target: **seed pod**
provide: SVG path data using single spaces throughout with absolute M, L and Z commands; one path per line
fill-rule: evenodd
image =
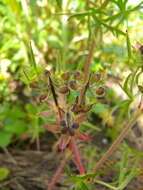
M 73 122 L 72 127 L 72 128 L 77 129 L 79 128 L 79 123 L 75 122 Z
M 104 87 L 99 87 L 96 91 L 96 95 L 101 96 L 103 96 L 105 92 L 105 91 Z
M 100 81 L 101 79 L 101 73 L 94 73 L 96 74 L 92 75 L 91 80 L 96 83 Z
M 62 135 L 63 134 L 66 134 L 68 132 L 68 128 L 67 127 L 63 127 L 61 130 Z
M 76 114 L 80 113 L 84 111 L 82 106 L 80 105 L 75 104 L 71 110 L 73 112 Z
M 142 44 L 139 48 L 141 55 L 143 55 L 143 46 Z
M 70 128 L 68 128 L 68 131 L 70 136 L 74 136 L 75 134 L 74 129 Z
M 143 93 L 143 86 L 139 85 L 138 84 L 138 88 L 141 93 Z
M 69 93 L 70 90 L 69 89 L 67 86 L 64 86 L 60 88 L 59 91 L 62 95 L 63 94 Z
M 42 94 L 39 96 L 39 100 L 41 103 L 45 101 L 44 100 L 48 97 L 47 96 L 46 94 Z
M 73 90 L 77 90 L 77 84 L 76 80 L 71 80 L 69 83 L 70 88 Z
M 65 127 L 66 125 L 66 121 L 65 120 L 61 120 L 60 123 L 61 126 Z
M 81 80 L 82 79 L 82 75 L 81 72 L 77 71 L 76 71 L 72 74 L 74 75 L 74 79 L 77 80 Z
M 84 108 L 84 112 L 87 112 L 91 110 L 93 105 L 94 104 L 87 104 L 89 105 L 85 105 Z
M 47 70 L 45 70 L 44 73 L 45 76 L 49 76 L 50 74 L 51 73 Z
M 67 73 L 63 73 L 61 77 L 62 77 L 62 79 L 67 81 L 67 79 L 68 81 L 71 75 L 71 73 L 69 72 L 65 72 Z
M 35 82 L 31 83 L 30 86 L 32 88 L 38 88 L 39 84 L 36 80 Z

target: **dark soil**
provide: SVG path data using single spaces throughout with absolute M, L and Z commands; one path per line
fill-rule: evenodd
M 15 148 L 15 145 L 11 145 L 8 149 L 9 153 L 1 151 L 0 156 L 0 167 L 5 167 L 9 169 L 10 173 L 7 179 L 0 183 L 0 190 L 47 190 L 49 181 L 54 174 L 60 162 L 63 158 L 63 154 L 57 149 L 53 151 L 53 147 L 56 140 L 53 135 L 48 133 L 48 134 L 43 135 L 40 141 L 41 143 L 41 150 L 39 151 L 36 150 L 36 145 L 29 142 L 25 142 L 24 144 L 19 147 Z M 96 134 L 96 138 L 98 135 L 98 147 L 99 151 L 105 151 L 111 142 L 105 134 L 100 132 L 100 134 Z M 143 177 L 138 177 L 140 178 L 133 179 L 124 190 L 143 190 Z M 64 183 L 67 178 L 66 174 L 62 174 L 56 184 L 54 190 L 69 190 L 71 186 Z M 110 183 L 114 181 L 114 171 L 109 170 L 109 172 L 105 174 L 100 175 L 100 180 Z M 74 174 L 79 174 L 73 162 L 71 160 L 67 163 Z M 110 189 L 98 184 L 94 184 L 94 188 L 91 190 L 108 190 Z M 102 140 L 104 137 L 108 140 L 105 148 Z M 130 137 L 126 139 L 130 142 Z M 90 141 L 95 146 L 95 142 Z

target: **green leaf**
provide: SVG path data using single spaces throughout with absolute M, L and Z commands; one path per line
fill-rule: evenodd
M 0 168 L 0 181 L 1 181 L 5 180 L 8 176 L 9 174 L 9 170 L 6 168 Z
M 29 48 L 30 58 L 31 64 L 35 70 L 35 71 L 38 77 L 39 75 L 36 62 L 35 58 L 32 47 L 31 40 L 29 44 Z
M 0 131 L 0 145 L 1 147 L 5 147 L 8 146 L 11 141 L 12 134 L 8 132 L 4 131 Z
M 5 131 L 12 133 L 14 133 L 18 135 L 20 135 L 26 132 L 27 130 L 27 125 L 25 121 L 21 120 L 17 120 L 12 124 L 6 125 L 4 129 L 5 129 Z
M 6 0 L 7 3 L 10 7 L 13 13 L 16 13 L 14 14 L 18 16 L 19 14 L 20 16 L 21 10 L 20 5 L 18 1 L 16 0 Z
M 31 82 L 29 77 L 26 71 L 24 69 L 23 71 L 24 75 L 27 80 L 27 83 L 30 83 Z
M 59 7 L 60 8 L 62 8 L 62 0 L 56 0 L 57 4 Z
M 83 122 L 81 125 L 81 127 L 84 126 L 82 127 L 89 128 L 96 131 L 100 131 L 100 130 L 97 126 L 92 124 L 88 122 Z
M 128 31 L 126 31 L 126 41 L 127 45 L 128 57 L 130 60 L 131 56 L 131 45 L 129 35 L 128 36 Z
M 69 178 L 66 182 L 66 183 L 73 182 L 81 182 L 87 179 L 96 177 L 97 175 L 102 174 L 108 171 L 103 170 L 101 171 L 99 171 L 95 173 L 88 174 L 81 176 L 73 176 L 69 177 Z
M 80 186 L 81 184 L 81 190 L 89 190 L 88 186 L 85 184 L 87 183 L 81 182 Z
M 121 84 L 120 86 L 127 95 L 128 97 L 132 99 L 133 95 L 131 92 L 130 85 L 129 87 L 130 80 L 132 76 L 132 73 L 130 73 L 126 79 L 122 88 Z
M 105 107 L 104 104 L 103 104 L 97 103 L 99 104 L 96 104 L 92 110 L 93 112 L 97 113 L 101 113 L 105 111 Z

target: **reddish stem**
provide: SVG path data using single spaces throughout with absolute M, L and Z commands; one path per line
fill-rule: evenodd
M 80 174 L 85 174 L 85 170 L 81 161 L 79 152 L 75 142 L 75 139 L 73 138 L 71 138 L 71 147 L 74 154 L 77 166 L 80 172 Z
M 107 151 L 103 156 L 97 163 L 94 169 L 93 170 L 93 171 L 95 174 L 108 159 L 111 155 L 116 149 L 120 142 L 124 139 L 127 134 L 131 129 L 136 122 L 138 118 L 142 115 L 142 112 L 137 112 L 135 115 L 130 121 L 120 134 L 115 140 L 112 145 L 111 145 Z
M 55 175 L 52 177 L 51 181 L 48 186 L 47 190 L 53 190 L 54 187 L 57 181 L 57 180 L 63 171 L 65 164 L 67 160 L 68 156 L 67 155 L 65 159 L 61 161 L 60 165 L 56 171 Z

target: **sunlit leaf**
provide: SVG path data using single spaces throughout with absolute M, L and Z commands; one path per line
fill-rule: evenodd
M 5 180 L 8 176 L 9 174 L 9 170 L 6 168 L 0 168 L 0 181 L 1 181 Z

